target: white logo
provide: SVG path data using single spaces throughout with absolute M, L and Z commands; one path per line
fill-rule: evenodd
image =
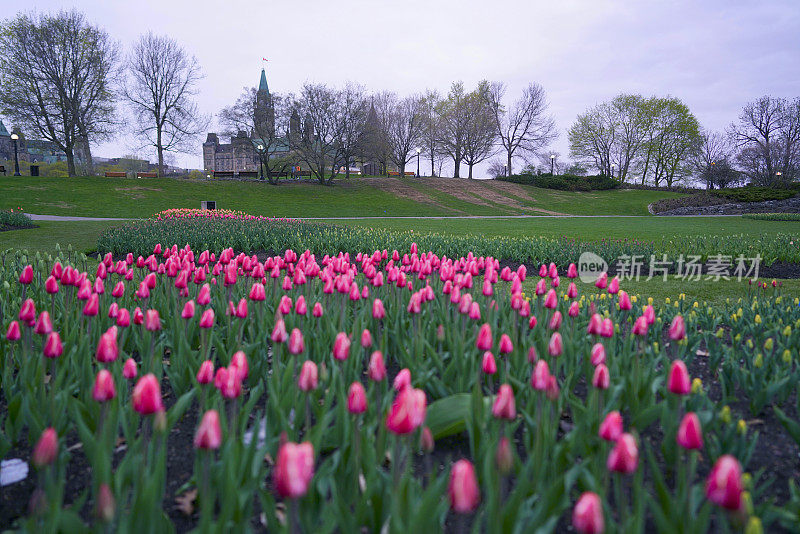
M 598 255 L 591 252 L 583 252 L 579 258 L 578 266 L 578 273 L 580 280 L 584 283 L 594 283 L 601 274 L 608 271 L 608 265 L 606 261 Z

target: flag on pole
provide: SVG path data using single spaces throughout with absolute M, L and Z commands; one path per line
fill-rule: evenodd
M 266 62 L 266 61 L 270 61 L 267 59 L 262 57 L 262 60 Z

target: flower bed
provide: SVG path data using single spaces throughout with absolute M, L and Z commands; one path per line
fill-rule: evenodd
M 578 532 L 711 531 L 795 528 L 800 499 L 795 483 L 800 426 L 796 423 L 800 316 L 798 301 L 769 286 L 718 309 L 694 306 L 681 299 L 660 305 L 625 293 L 617 280 L 599 279 L 595 290 L 581 295 L 571 281 L 576 272 L 543 265 L 538 273 L 500 268 L 496 260 L 471 253 L 448 260 L 411 245 L 408 250 L 322 256 L 290 251 L 262 260 L 226 249 L 156 248 L 146 257 L 107 255 L 91 274 L 49 258 L 4 257 L 1 265 L 2 380 L 0 457 L 30 462 L 30 477 L 3 489 L 0 522 L 24 529 L 130 531 L 286 529 L 391 532 L 565 530 L 570 523 Z
M 0 231 L 12 230 L 28 228 L 33 228 L 35 226 L 31 218 L 24 213 L 21 209 L 16 210 L 11 209 L 9 210 L 0 210 Z
M 132 253 L 146 255 L 159 243 L 179 243 L 197 250 L 231 247 L 238 252 L 266 251 L 274 254 L 287 249 L 308 250 L 318 255 L 388 249 L 407 250 L 413 243 L 440 256 L 459 257 L 465 250 L 477 255 L 490 256 L 509 262 L 535 264 L 552 261 L 562 268 L 577 262 L 583 252 L 592 252 L 607 260 L 612 268 L 618 258 L 637 256 L 647 266 L 652 255 L 660 261 L 665 253 L 671 261 L 677 261 L 680 256 L 699 255 L 703 262 L 714 255 L 730 256 L 734 265 L 737 257 L 754 258 L 758 253 L 764 266 L 775 262 L 800 263 L 800 235 L 782 234 L 756 237 L 736 235 L 722 236 L 672 236 L 659 242 L 630 239 L 606 239 L 594 241 L 580 241 L 572 238 L 512 237 L 404 232 L 316 223 L 297 220 L 256 217 L 237 212 L 223 212 L 192 210 L 170 210 L 147 220 L 134 222 L 105 231 L 98 240 L 98 252 L 111 252 L 116 256 Z

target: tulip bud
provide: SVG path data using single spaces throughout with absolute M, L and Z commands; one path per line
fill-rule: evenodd
M 192 299 L 186 302 L 183 308 L 181 315 L 182 318 L 187 320 L 193 318 L 195 314 L 195 303 Z
M 350 339 L 345 332 L 339 332 L 336 337 L 333 348 L 333 352 L 334 358 L 338 360 L 343 361 L 347 359 L 349 355 L 350 345 Z
M 116 392 L 113 377 L 109 371 L 105 369 L 101 369 L 97 374 L 92 393 L 93 399 L 98 402 L 103 403 L 113 399 L 116 396 Z
M 609 455 L 607 462 L 607 468 L 611 471 L 625 474 L 629 474 L 635 471 L 638 466 L 638 450 L 635 439 L 631 434 L 626 433 L 619 437 Z
M 689 411 L 683 418 L 681 422 L 676 436 L 676 440 L 679 445 L 685 449 L 690 450 L 698 450 L 703 448 L 703 441 L 701 425 L 699 419 L 695 413 Z
M 35 333 L 42 336 L 47 335 L 53 331 L 52 321 L 51 320 L 48 311 L 42 311 L 36 321 L 34 329 Z
M 400 391 L 394 401 L 386 419 L 386 426 L 388 430 L 395 434 L 407 434 L 411 433 L 419 427 L 425 420 L 427 408 L 427 400 L 424 391 L 418 389 L 414 389 L 409 386 Z
M 11 321 L 8 327 L 6 335 L 6 339 L 9 341 L 17 341 L 20 339 L 21 335 L 19 324 L 17 321 Z
M 51 332 L 48 336 L 45 343 L 43 350 L 44 356 L 51 359 L 57 358 L 63 354 L 63 345 L 60 337 L 58 332 Z
M 314 451 L 311 442 L 305 442 L 298 444 L 287 441 L 280 446 L 277 457 L 273 475 L 276 490 L 281 497 L 294 499 L 304 496 L 308 490 L 309 485 L 314 473 Z
M 478 334 L 476 341 L 476 346 L 480 351 L 484 351 L 491 350 L 493 343 L 491 328 L 488 323 L 484 323 L 481 327 Z
M 561 334 L 558 332 L 554 332 L 552 335 L 548 345 L 548 353 L 552 356 L 558 356 L 562 354 L 563 350 L 563 343 Z
M 715 463 L 707 479 L 705 490 L 707 498 L 712 502 L 728 510 L 739 510 L 742 502 L 742 491 L 743 493 L 741 469 L 738 461 L 732 455 L 723 455 Z
M 495 398 L 492 409 L 492 415 L 496 418 L 500 419 L 513 420 L 516 416 L 514 392 L 509 384 L 502 384 L 499 389 L 498 395 Z
M 298 380 L 298 386 L 302 391 L 307 392 L 316 389 L 318 385 L 318 369 L 316 364 L 312 361 L 306 360 L 301 367 L 301 368 Z
M 604 519 L 602 502 L 600 498 L 596 493 L 590 492 L 585 492 L 580 497 L 573 510 L 572 523 L 574 528 L 580 534 L 602 534 L 604 531 Z
M 478 484 L 473 465 L 467 460 L 461 459 L 452 466 L 448 488 L 448 494 L 452 509 L 458 513 L 468 513 L 476 509 L 480 501 L 480 496 Z
M 429 453 L 433 452 L 435 445 L 434 439 L 429 427 L 425 426 L 422 430 L 420 438 L 420 447 L 424 453 Z
M 374 351 L 371 356 L 368 367 L 368 377 L 375 382 L 383 381 L 386 377 L 386 370 L 382 353 L 379 351 Z
M 686 337 L 685 323 L 682 316 L 676 315 L 673 319 L 669 328 L 669 335 L 670 339 L 674 341 L 678 341 Z
M 123 374 L 124 378 L 129 379 L 134 379 L 137 375 L 137 369 L 136 362 L 132 358 L 128 358 L 125 362 L 123 366 Z
M 219 415 L 217 411 L 212 409 L 205 412 L 194 437 L 194 446 L 196 449 L 209 450 L 215 450 L 220 447 L 222 440 L 222 434 L 219 419 Z
M 608 413 L 599 428 L 599 437 L 604 440 L 612 442 L 616 442 L 618 438 L 622 435 L 624 430 L 623 425 L 623 420 L 621 414 L 617 411 L 613 411 Z
M 399 371 L 394 380 L 393 385 L 394 389 L 399 392 L 411 386 L 411 374 L 409 368 L 405 368 Z
M 288 344 L 288 348 L 290 353 L 294 355 L 300 355 L 304 350 L 304 339 L 302 333 L 298 328 L 294 328 L 291 333 Z
M 52 464 L 56 459 L 58 451 L 58 439 L 57 434 L 54 428 L 49 427 L 41 435 L 32 453 L 31 462 L 37 469 L 41 469 L 46 466 Z
M 497 372 L 497 368 L 494 356 L 490 351 L 486 351 L 483 355 L 482 366 L 482 372 L 488 375 L 492 375 Z
M 348 411 L 352 414 L 359 414 L 365 412 L 367 408 L 367 402 L 366 393 L 363 386 L 360 382 L 353 382 L 349 389 L 347 403 Z
M 511 446 L 510 441 L 507 437 L 503 436 L 499 441 L 495 457 L 495 461 L 499 472 L 503 475 L 507 475 L 512 469 L 514 460 L 514 453 Z
M 142 415 L 149 415 L 163 410 L 163 407 L 159 382 L 153 374 L 148 374 L 139 379 L 135 386 L 132 395 L 133 408 Z
M 674 360 L 671 366 L 668 381 L 668 391 L 677 395 L 686 395 L 690 393 L 691 389 L 691 381 L 685 364 L 680 360 Z
M 593 387 L 602 390 L 608 389 L 610 382 L 610 376 L 608 368 L 605 364 L 600 364 L 595 367 L 592 383 Z
M 104 483 L 99 486 L 96 507 L 96 514 L 99 519 L 106 523 L 110 523 L 113 521 L 115 514 L 116 503 L 112 492 L 108 484 Z

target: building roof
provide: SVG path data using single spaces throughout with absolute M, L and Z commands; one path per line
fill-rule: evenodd
M 259 91 L 264 91 L 268 94 L 269 94 L 269 90 L 265 73 L 265 69 L 262 68 L 262 69 L 259 86 Z
M 10 137 L 10 135 L 3 123 L 1 119 L 0 120 L 0 136 Z

